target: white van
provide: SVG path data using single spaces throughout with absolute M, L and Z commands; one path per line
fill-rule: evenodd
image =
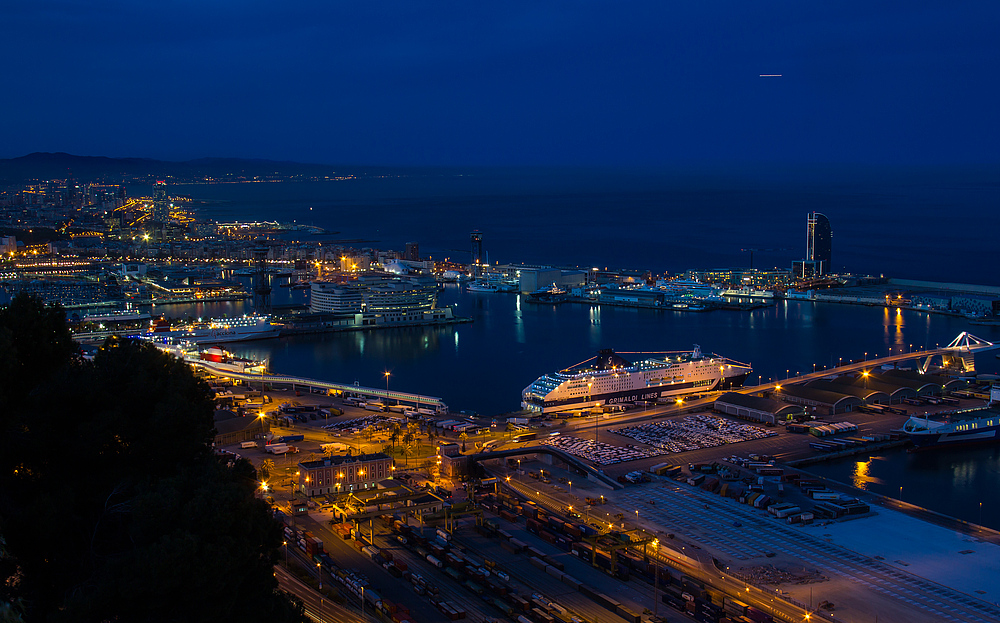
M 255 441 L 243 441 L 245 442 L 241 442 L 240 446 L 242 449 L 257 448 L 259 444 Z

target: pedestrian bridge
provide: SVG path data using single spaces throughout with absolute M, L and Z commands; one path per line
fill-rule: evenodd
M 351 394 L 369 398 L 392 401 L 396 404 L 412 405 L 418 408 L 431 408 L 441 414 L 448 413 L 448 408 L 441 398 L 398 391 L 389 391 L 385 389 L 365 387 L 354 384 L 346 384 L 286 375 L 243 373 L 221 368 L 208 361 L 185 360 L 192 366 L 203 369 L 217 376 L 254 383 L 264 383 L 290 385 L 294 389 L 301 388 L 310 390 L 319 389 Z

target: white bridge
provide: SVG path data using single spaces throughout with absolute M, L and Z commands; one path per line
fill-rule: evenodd
M 975 371 L 974 358 L 975 353 L 1000 348 L 1000 346 L 971 334 L 969 332 L 963 331 L 949 344 L 938 351 L 941 356 L 946 367 L 960 367 L 964 372 Z M 933 355 L 926 357 L 920 367 L 921 372 L 926 372 L 929 368 Z

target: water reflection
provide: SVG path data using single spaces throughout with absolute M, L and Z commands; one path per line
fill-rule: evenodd
M 882 480 L 870 474 L 871 464 L 872 460 L 879 457 L 869 457 L 868 461 L 858 461 L 855 463 L 854 470 L 852 474 L 852 485 L 863 490 L 869 490 L 869 484 L 886 484 Z

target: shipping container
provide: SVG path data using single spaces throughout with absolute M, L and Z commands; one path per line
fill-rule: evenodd
M 617 615 L 630 623 L 641 623 L 641 617 L 640 615 L 621 605 L 619 605 L 615 612 Z
M 732 598 L 728 596 L 724 596 L 723 601 L 723 610 L 727 615 L 744 616 L 747 611 L 748 605 L 738 600 Z
M 554 623 L 554 618 L 542 609 L 536 607 L 531 610 L 531 616 L 532 620 L 536 623 Z
M 506 603 L 498 598 L 491 599 L 491 604 L 507 616 L 512 616 L 514 613 L 514 608 L 510 605 Z
M 801 512 L 801 508 L 796 506 L 794 507 L 782 509 L 776 512 L 775 515 L 777 518 L 782 519 L 786 518 L 790 516 Z

